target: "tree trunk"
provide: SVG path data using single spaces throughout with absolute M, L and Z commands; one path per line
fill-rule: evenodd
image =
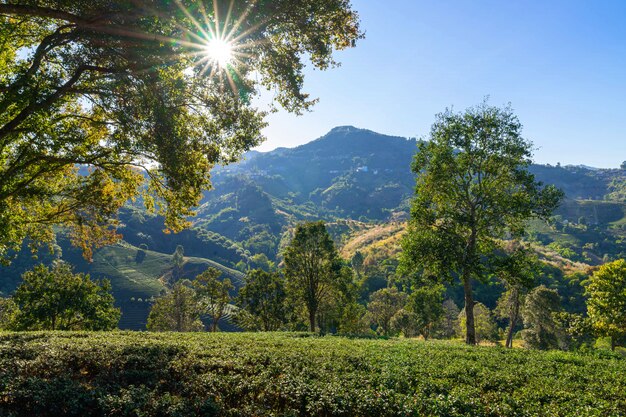
M 611 350 L 614 351 L 615 351 L 616 343 L 616 339 L 613 335 L 611 338 Z
M 309 311 L 309 318 L 310 328 L 310 332 L 315 332 L 316 324 L 316 314 L 315 310 L 311 309 Z
M 516 286 L 512 291 L 511 297 L 513 303 L 511 313 L 510 322 L 505 345 L 506 348 L 512 348 L 512 344 L 514 329 L 517 323 L 519 315 L 519 290 Z
M 474 314 L 474 303 L 472 291 L 471 277 L 466 273 L 464 273 L 463 282 L 464 286 L 465 304 L 466 330 L 466 337 L 465 342 L 469 345 L 476 345 L 475 327 Z

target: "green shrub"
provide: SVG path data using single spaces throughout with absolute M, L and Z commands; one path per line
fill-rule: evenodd
M 403 339 L 379 340 L 348 339 L 340 337 L 314 337 L 309 334 L 245 333 L 153 333 L 141 332 L 75 333 L 50 332 L 46 333 L 0 333 L 0 416 L 83 416 L 266 416 L 618 416 L 626 414 L 626 361 L 616 354 L 588 355 L 566 352 L 547 352 L 484 347 L 469 347 L 459 343 L 436 341 L 423 342 Z

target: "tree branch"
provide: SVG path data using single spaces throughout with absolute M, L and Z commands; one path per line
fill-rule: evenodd
M 32 114 L 38 111 L 48 108 L 67 93 L 75 83 L 76 84 L 84 72 L 88 71 L 92 71 L 111 74 L 116 73 L 123 72 L 123 70 L 109 68 L 90 65 L 81 65 L 76 70 L 72 77 L 61 86 L 52 94 L 42 101 L 31 103 L 23 109 L 10 121 L 0 128 L 0 139 L 2 139 L 13 132 L 16 127 Z
M 93 22 L 70 13 L 55 9 L 37 6 L 13 4 L 0 4 L 0 14 L 12 15 L 18 15 L 49 18 L 61 20 L 79 25 L 87 25 Z

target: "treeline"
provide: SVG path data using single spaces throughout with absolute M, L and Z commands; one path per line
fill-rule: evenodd
M 386 287 L 367 294 L 367 279 L 363 266 L 363 257 L 359 251 L 348 261 L 341 259 L 323 222 L 310 222 L 298 225 L 280 266 L 269 265 L 270 270 L 254 269 L 247 271 L 244 284 L 236 294 L 229 279 L 220 279 L 220 271 L 210 268 L 192 279 L 177 275 L 169 285 L 169 291 L 154 300 L 148 319 L 147 329 L 153 331 L 219 331 L 219 323 L 225 319 L 245 331 L 306 331 L 360 337 L 414 337 L 448 339 L 464 337 L 467 332 L 465 311 L 445 295 L 446 287 L 431 277 L 418 274 L 404 275 L 398 272 L 391 277 Z M 524 346 L 539 349 L 574 349 L 593 346 L 596 337 L 610 337 L 612 348 L 624 343 L 626 314 L 621 307 L 626 300 L 626 261 L 620 260 L 602 266 L 586 282 L 587 314 L 565 312 L 558 291 L 536 283 L 537 260 L 528 255 L 516 261 L 525 266 L 528 277 L 524 284 L 508 285 L 493 310 L 478 301 L 473 307 L 477 342 L 503 343 L 512 348 L 515 337 L 521 339 Z M 95 282 L 86 275 L 72 273 L 70 266 L 57 261 L 51 268 L 41 265 L 23 275 L 23 281 L 11 298 L 4 299 L 0 305 L 0 321 L 5 330 L 110 330 L 115 328 L 120 317 L 107 281 Z M 184 260 L 181 247 L 172 254 L 173 268 L 179 270 Z

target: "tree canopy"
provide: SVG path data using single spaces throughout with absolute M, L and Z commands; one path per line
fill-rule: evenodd
M 200 199 L 202 190 L 210 188 L 210 170 L 215 164 L 230 163 L 262 140 L 263 113 L 250 103 L 260 86 L 273 90 L 276 101 L 290 111 L 299 112 L 307 109 L 316 101 L 303 92 L 304 57 L 321 70 L 335 65 L 333 51 L 353 46 L 362 35 L 357 17 L 348 0 L 284 0 L 262 1 L 209 0 L 191 1 L 26 0 L 0 3 L 0 256 L 5 257 L 28 237 L 35 241 L 50 241 L 54 225 L 70 226 L 73 241 L 82 246 L 88 256 L 90 246 L 116 240 L 114 215 L 123 203 L 140 195 L 148 208 L 164 214 L 167 227 L 176 231 L 187 225 L 186 218 Z
M 231 299 L 229 292 L 234 289 L 230 279 L 226 278 L 219 280 L 222 271 L 210 267 L 195 278 L 192 284 L 196 292 L 197 301 L 201 312 L 211 317 L 211 325 L 209 330 L 213 332 L 218 331 L 218 324 L 225 314 Z
M 614 348 L 617 341 L 623 341 L 626 336 L 626 260 L 621 259 L 602 266 L 592 275 L 587 284 L 586 292 L 589 297 L 587 304 L 589 316 L 593 326 L 597 332 L 612 339 L 612 348 Z
M 12 299 L 17 307 L 14 317 L 14 323 L 13 328 L 17 330 L 110 330 L 116 328 L 120 318 L 120 310 L 114 307 L 114 302 L 109 281 L 105 280 L 99 283 L 92 281 L 89 276 L 81 273 L 74 274 L 70 266 L 62 262 L 57 262 L 51 267 L 39 265 L 23 274 L 23 282 L 17 289 Z
M 466 323 L 467 327 L 466 342 L 471 345 L 477 343 L 474 332 L 472 280 L 486 278 L 492 255 L 503 237 L 521 235 L 527 220 L 533 216 L 547 216 L 557 206 L 562 194 L 552 186 L 543 187 L 527 169 L 531 162 L 532 144 L 521 136 L 521 124 L 511 109 L 489 106 L 486 102 L 460 113 L 449 110 L 439 115 L 431 130 L 429 141 L 419 143 L 412 167 L 417 176 L 416 196 L 412 204 L 408 232 L 403 240 L 402 266 L 405 270 L 422 272 L 449 281 L 459 277 L 464 286 Z
M 146 329 L 150 331 L 174 331 L 179 332 L 200 331 L 204 330 L 204 326 L 200 320 L 201 308 L 198 303 L 196 293 L 188 280 L 180 280 L 174 284 L 170 292 L 165 295 L 158 298 L 152 306 L 147 321 Z
M 286 319 L 286 309 L 285 302 L 286 296 L 284 278 L 277 272 L 267 272 L 260 269 L 256 269 L 248 272 L 245 278 L 245 284 L 239 289 L 237 298 L 238 306 L 249 314 L 252 323 L 247 323 L 247 327 L 253 329 L 260 329 L 266 331 L 275 331 L 280 329 L 284 326 Z
M 300 224 L 296 227 L 295 234 L 284 255 L 285 269 L 285 275 L 287 282 L 287 288 L 296 300 L 304 303 L 309 317 L 309 328 L 311 332 L 316 330 L 316 317 L 319 309 L 325 299 L 330 296 L 333 289 L 338 285 L 341 269 L 341 261 L 333 242 L 322 221 Z

